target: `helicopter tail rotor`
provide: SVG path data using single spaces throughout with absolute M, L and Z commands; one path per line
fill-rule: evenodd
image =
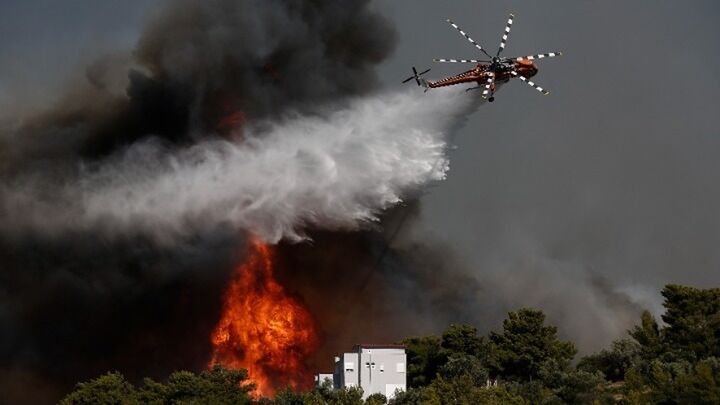
M 428 69 L 422 72 L 418 73 L 415 67 L 412 67 L 413 73 L 413 75 L 403 81 L 402 83 L 406 83 L 414 79 L 416 82 L 418 86 L 423 86 L 423 84 L 428 83 L 424 80 L 421 81 L 420 76 L 421 76 L 429 72 L 432 69 Z

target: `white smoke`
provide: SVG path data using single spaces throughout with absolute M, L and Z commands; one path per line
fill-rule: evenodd
M 4 206 L 11 228 L 41 226 L 46 230 L 100 229 L 110 234 L 138 232 L 149 234 L 166 241 L 196 231 L 226 225 L 246 230 L 269 242 L 285 239 L 297 240 L 304 237 L 303 230 L 308 225 L 330 229 L 355 229 L 375 220 L 380 211 L 402 200 L 404 193 L 416 190 L 429 182 L 443 179 L 448 169 L 446 138 L 459 118 L 473 108 L 472 97 L 455 91 L 420 93 L 415 89 L 411 92 L 375 95 L 353 101 L 346 108 L 320 116 L 288 116 L 278 122 L 266 122 L 247 129 L 242 142 L 222 140 L 205 141 L 183 150 L 169 149 L 157 141 L 142 141 L 95 168 L 83 170 L 79 180 L 64 185 L 58 195 L 41 202 L 38 182 L 27 182 L 22 187 L 5 188 Z M 13 210 L 22 211 L 22 215 L 12 215 Z

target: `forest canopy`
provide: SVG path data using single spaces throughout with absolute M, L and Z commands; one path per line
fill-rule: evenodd
M 472 325 L 452 324 L 440 335 L 409 337 L 399 342 L 406 347 L 408 362 L 408 389 L 389 401 L 384 395 L 374 394 L 363 400 L 361 388 L 335 389 L 326 383 L 309 392 L 281 391 L 273 398 L 255 398 L 246 370 L 234 370 L 218 367 L 198 373 L 179 371 L 170 375 L 164 383 L 147 378 L 140 384 L 131 384 L 119 372 L 110 372 L 95 379 L 77 384 L 74 391 L 67 395 L 60 404 L 348 404 L 548 404 L 644 404 L 651 403 L 674 404 L 720 404 L 720 289 L 703 289 L 668 284 L 662 291 L 664 312 L 659 323 L 648 310 L 641 314 L 637 325 L 630 329 L 627 335 L 599 352 L 576 360 L 577 351 L 573 343 L 559 339 L 557 327 L 548 324 L 542 310 L 523 308 L 509 313 L 500 330 L 483 337 Z

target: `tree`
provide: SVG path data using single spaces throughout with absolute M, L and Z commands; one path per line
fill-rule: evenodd
M 634 338 L 643 348 L 652 348 L 659 347 L 662 343 L 659 327 L 655 319 L 649 311 L 644 311 L 641 315 L 641 323 L 629 331 L 630 336 Z
M 640 367 L 634 367 L 627 372 L 626 385 L 628 402 L 633 404 L 650 403 L 673 404 L 715 404 L 720 403 L 720 361 L 716 358 L 708 358 L 693 364 L 684 360 L 673 362 L 663 362 L 659 360 L 654 360 L 648 364 L 647 369 Z
M 514 312 L 510 312 L 508 318 L 504 320 L 502 333 L 491 332 L 490 339 L 493 345 L 492 350 L 492 356 L 495 360 L 494 374 L 519 381 L 525 381 L 538 378 L 542 363 L 552 359 L 559 367 L 564 368 L 568 367 L 576 352 L 575 346 L 570 342 L 562 341 L 557 338 L 557 327 L 544 325 L 545 315 L 539 310 L 525 308 Z
M 536 380 L 532 381 L 527 381 L 523 382 L 513 381 L 505 383 L 504 386 L 512 394 L 526 401 L 530 404 L 557 405 L 563 404 L 562 400 L 553 392 L 553 390 L 547 387 L 541 381 Z
M 141 403 L 138 397 L 138 394 L 133 385 L 126 381 L 123 375 L 118 372 L 111 372 L 90 381 L 77 384 L 74 391 L 59 402 L 60 405 L 93 405 L 97 404 L 118 405 L 132 405 Z
M 367 405 L 383 405 L 387 403 L 387 397 L 384 395 L 380 393 L 376 393 L 371 395 L 366 398 L 365 403 Z
M 198 375 L 188 371 L 180 371 L 172 373 L 169 377 L 167 384 L 159 384 L 149 379 L 145 380 L 145 387 L 140 393 L 147 398 L 157 398 L 162 396 L 164 403 L 201 403 L 224 404 L 248 404 L 252 402 L 249 394 L 255 387 L 247 381 L 247 369 L 227 369 L 217 365 L 210 370 L 202 372 Z
M 539 378 L 531 383 L 539 383 L 553 394 L 551 402 L 558 400 L 566 404 L 581 404 L 592 403 L 596 401 L 608 400 L 606 393 L 602 389 L 607 383 L 602 373 L 598 371 L 591 372 L 563 367 L 557 364 L 556 360 L 550 359 L 541 365 L 538 377 Z M 542 401 L 537 399 L 532 402 L 548 402 L 548 398 Z M 535 391 L 541 392 L 543 391 L 536 388 Z
M 598 353 L 587 356 L 581 359 L 576 369 L 592 373 L 595 372 L 602 372 L 606 379 L 614 382 L 623 380 L 628 369 L 639 362 L 640 350 L 640 345 L 635 341 L 627 339 L 622 339 L 613 342 L 610 350 L 604 349 Z
M 295 392 L 289 388 L 280 391 L 273 400 L 265 398 L 260 400 L 260 404 L 291 405 L 362 405 L 365 403 L 376 405 L 384 404 L 386 402 L 378 402 L 380 398 L 375 394 L 368 397 L 368 402 L 362 401 L 363 392 L 362 388 L 356 387 L 348 387 L 335 390 L 331 382 L 325 381 L 320 386 L 316 387 L 310 392 Z
M 660 328 L 652 315 L 647 311 L 642 314 L 640 324 L 629 331 L 630 335 L 640 346 L 640 359 L 625 374 L 626 396 L 628 403 L 680 403 L 707 404 L 720 402 L 720 367 L 716 356 L 720 355 L 720 289 L 700 289 L 676 285 L 666 285 L 661 293 L 665 299 L 663 304 L 666 310 L 662 318 L 667 326 Z
M 420 387 L 429 384 L 440 372 L 446 377 L 452 377 L 464 373 L 461 369 L 478 378 L 486 378 L 487 370 L 486 364 L 490 361 L 489 356 L 489 346 L 484 337 L 480 336 L 476 328 L 465 324 L 451 324 L 439 340 L 437 336 L 414 337 L 406 339 L 400 342 L 405 346 L 408 362 L 408 386 L 413 387 Z M 454 364 L 448 365 L 448 361 Z
M 694 365 L 690 373 L 679 376 L 676 383 L 679 394 L 679 403 L 705 404 L 716 404 L 720 403 L 720 359 L 712 357 L 703 360 Z
M 389 404 L 394 405 L 414 405 L 418 404 L 429 405 L 456 404 L 487 404 L 498 405 L 529 404 L 522 398 L 513 394 L 504 387 L 494 387 L 488 388 L 476 386 L 472 380 L 466 376 L 449 379 L 441 377 L 436 378 L 428 386 L 412 389 L 398 394 Z
M 439 375 L 447 379 L 459 378 L 460 377 L 465 376 L 469 377 L 476 386 L 483 386 L 486 382 L 489 376 L 488 370 L 481 366 L 481 362 L 474 356 L 468 354 L 461 353 L 451 356 L 445 364 L 439 369 Z
M 266 404 L 283 405 L 303 405 L 310 402 L 305 400 L 306 394 L 299 392 L 294 391 L 289 387 L 276 393 L 274 400 L 267 400 L 261 399 L 260 402 L 261 404 L 268 403 Z
M 603 389 L 607 382 L 601 372 L 592 373 L 580 370 L 570 370 L 562 375 L 559 386 L 555 390 L 555 394 L 566 404 L 612 403 L 612 398 Z
M 78 384 L 75 390 L 59 402 L 64 405 L 97 404 L 116 404 L 120 405 L 143 404 L 248 404 L 252 402 L 249 392 L 255 389 L 253 385 L 247 383 L 247 371 L 243 369 L 237 370 L 215 366 L 212 370 L 202 372 L 198 375 L 187 371 L 181 371 L 175 372 L 170 375 L 166 384 L 156 382 L 151 379 L 145 379 L 143 387 L 136 389 L 133 385 L 126 381 L 120 373 L 110 373 L 85 383 Z
M 720 289 L 700 289 L 676 285 L 667 285 L 661 293 L 665 299 L 664 304 L 666 311 L 661 317 L 667 326 L 663 331 L 665 343 L 674 348 L 692 357 L 700 359 L 712 356 L 720 357 Z
M 363 397 L 363 392 L 362 388 L 358 387 L 353 387 L 347 388 L 348 387 L 336 390 L 333 391 L 332 399 L 325 403 L 333 405 L 363 405 L 362 395 Z
M 480 358 L 486 353 L 486 345 L 483 337 L 479 336 L 476 328 L 465 324 L 451 324 L 446 331 L 442 334 L 441 347 L 447 352 L 448 356 L 459 354 L 465 354 Z
M 164 404 L 167 397 L 169 393 L 169 388 L 163 384 L 155 381 L 149 378 L 145 378 L 144 380 L 142 389 L 138 392 L 138 396 L 141 402 L 145 404 Z
M 427 336 L 425 337 L 413 337 L 404 339 L 401 343 L 405 346 L 408 366 L 407 368 L 408 376 L 407 382 L 409 387 L 420 387 L 429 384 L 436 376 L 440 368 L 446 360 L 445 356 L 441 349 L 441 341 L 435 336 Z

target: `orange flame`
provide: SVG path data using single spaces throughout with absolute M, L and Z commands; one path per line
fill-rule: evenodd
M 305 358 L 317 348 L 319 340 L 315 322 L 308 310 L 297 300 L 289 296 L 273 275 L 273 251 L 271 246 L 255 240 L 251 245 L 247 260 L 237 268 L 230 285 L 225 293 L 222 315 L 211 336 L 213 354 L 209 367 L 219 364 L 232 368 L 246 368 L 252 381 L 256 386 L 256 394 L 272 397 L 278 389 L 289 386 L 295 389 L 306 389 L 312 386 L 312 375 L 304 362 Z
M 220 121 L 218 125 L 218 129 L 223 130 L 231 130 L 242 126 L 246 121 L 245 114 L 241 111 L 235 111 L 223 117 Z

